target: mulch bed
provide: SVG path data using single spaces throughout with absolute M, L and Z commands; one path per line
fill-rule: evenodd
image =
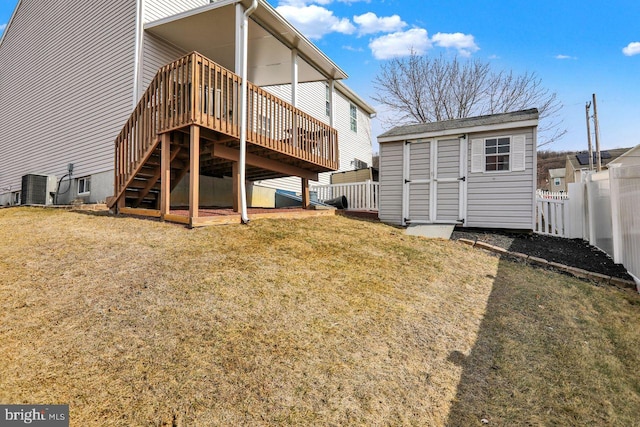
M 628 280 L 633 280 L 623 265 L 614 263 L 609 255 L 590 245 L 586 241 L 579 239 L 570 239 L 536 234 L 518 233 L 510 233 L 505 231 L 470 229 L 455 230 L 450 238 L 454 241 L 461 238 L 488 243 L 505 249 L 512 252 L 517 252 L 573 267 Z

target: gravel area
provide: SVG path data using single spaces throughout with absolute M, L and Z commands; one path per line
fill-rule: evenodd
M 462 231 L 455 230 L 450 239 L 456 240 L 461 238 L 485 242 L 503 248 L 512 252 L 517 252 L 545 259 L 549 261 L 598 273 L 629 280 L 633 279 L 621 264 L 615 264 L 607 254 L 580 239 L 568 239 L 537 234 L 515 233 L 471 229 Z

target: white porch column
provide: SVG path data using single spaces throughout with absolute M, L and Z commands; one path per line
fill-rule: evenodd
M 294 107 L 298 108 L 298 82 L 299 76 L 298 57 L 298 53 L 296 49 L 292 49 L 291 54 L 291 65 L 292 63 L 291 72 L 291 103 Z
M 240 76 L 242 69 L 243 52 L 242 49 L 243 44 L 242 41 L 242 28 L 244 17 L 244 12 L 245 10 L 242 3 L 236 3 L 235 20 L 236 23 L 235 28 L 235 66 L 234 73 Z
M 335 89 L 335 80 L 332 79 L 328 81 L 329 87 L 329 98 L 330 108 L 329 125 L 333 128 L 335 128 L 334 124 L 335 120 L 335 108 L 334 103 L 335 93 L 334 95 Z

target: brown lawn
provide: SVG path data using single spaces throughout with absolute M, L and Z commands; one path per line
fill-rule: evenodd
M 456 243 L 404 236 L 400 230 L 380 224 L 338 217 L 297 220 L 259 220 L 247 226 L 222 226 L 193 230 L 153 221 L 30 208 L 0 209 L 0 399 L 1 403 L 70 404 L 71 426 L 204 425 L 480 425 L 483 418 L 491 425 L 640 425 L 640 296 L 610 288 L 603 288 L 562 275 L 517 264 Z

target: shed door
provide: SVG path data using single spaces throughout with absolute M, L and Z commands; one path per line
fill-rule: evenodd
M 462 143 L 459 138 L 447 140 L 440 140 L 436 142 L 436 149 L 437 153 L 434 180 L 436 198 L 435 202 L 436 208 L 435 220 L 438 222 L 459 223 L 463 223 L 462 202 L 462 189 L 465 178 L 465 174 L 464 159 L 461 157 L 465 155 L 461 147 Z
M 431 164 L 432 160 L 431 153 L 432 141 L 406 142 L 404 150 L 404 162 L 403 213 L 404 223 L 411 222 L 420 222 L 425 223 L 431 221 L 431 189 L 432 185 L 431 170 Z
M 464 188 L 466 165 L 466 139 L 457 139 L 409 142 L 405 145 L 404 158 L 404 183 L 403 206 L 404 223 L 438 223 L 457 224 L 464 223 Z

